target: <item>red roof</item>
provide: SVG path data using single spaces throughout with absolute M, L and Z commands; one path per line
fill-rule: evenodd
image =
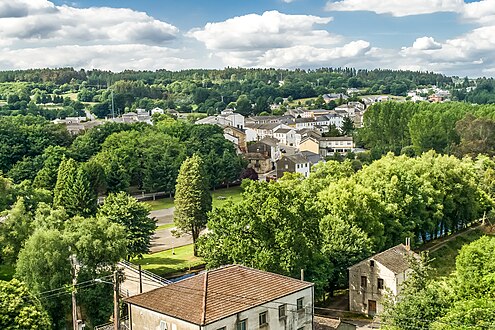
M 272 273 L 237 265 L 233 265 L 203 272 L 197 275 L 175 283 L 135 296 L 125 299 L 127 303 L 149 309 L 159 313 L 177 318 L 198 325 L 205 325 L 277 299 L 313 286 L 311 283 Z

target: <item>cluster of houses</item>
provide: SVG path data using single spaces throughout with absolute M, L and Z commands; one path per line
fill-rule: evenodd
M 296 279 L 239 265 L 228 265 L 216 269 L 204 271 L 194 276 L 172 283 L 162 285 L 158 288 L 145 288 L 144 293 L 132 295 L 124 300 L 127 305 L 129 329 L 190 330 L 194 329 L 215 330 L 244 330 L 261 329 L 268 330 L 357 329 L 352 323 L 315 316 L 314 284 L 300 279 Z M 382 300 L 386 293 L 399 296 L 402 284 L 411 271 L 410 258 L 419 256 L 411 251 L 408 245 L 401 244 L 364 260 L 349 268 L 349 302 L 348 309 L 353 312 L 362 313 L 373 316 L 383 311 Z
M 286 172 L 295 172 L 300 173 L 304 176 L 309 176 L 311 166 L 336 153 L 344 154 L 356 150 L 352 137 L 327 137 L 323 136 L 332 128 L 341 129 L 345 118 L 349 118 L 358 126 L 362 125 L 362 117 L 366 107 L 360 102 L 350 102 L 333 110 L 319 109 L 291 109 L 283 116 L 264 116 L 246 117 L 229 109 L 222 111 L 218 116 L 210 116 L 197 121 L 196 124 L 211 124 L 223 127 L 225 138 L 233 143 L 255 171 L 259 174 L 271 173 L 273 177 L 280 177 Z
M 444 102 L 449 100 L 451 95 L 450 91 L 444 90 L 436 86 L 432 86 L 431 88 L 426 88 L 413 90 L 408 92 L 407 95 L 410 99 L 410 101 L 414 102 L 421 101 L 427 101 L 433 103 L 439 103 Z

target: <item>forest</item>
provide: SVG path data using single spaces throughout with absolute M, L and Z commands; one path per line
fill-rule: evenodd
M 324 68 L 316 70 L 285 70 L 228 68 L 221 70 L 190 70 L 175 72 L 161 70 L 153 72 L 149 71 L 127 71 L 116 73 L 95 70 L 89 71 L 66 68 L 0 72 L 0 99 L 6 103 L 0 108 L 0 114 L 5 115 L 27 114 L 40 115 L 50 120 L 70 116 L 82 115 L 85 106 L 100 118 L 121 114 L 140 108 L 149 110 L 155 107 L 166 109 L 175 109 L 181 112 L 218 113 L 227 107 L 235 106 L 238 112 L 245 114 L 272 113 L 271 104 L 283 105 L 284 100 L 293 100 L 317 97 L 327 93 L 345 93 L 347 88 L 355 88 L 360 90 L 360 94 L 388 94 L 405 96 L 408 90 L 423 87 L 435 85 L 446 88 L 453 85 L 452 79 L 438 73 L 383 70 L 359 70 L 348 68 Z M 276 110 L 274 114 L 284 113 Z M 320 106 L 326 105 L 321 101 Z

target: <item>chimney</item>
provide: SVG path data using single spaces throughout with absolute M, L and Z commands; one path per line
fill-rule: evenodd
M 301 281 L 304 281 L 304 269 L 301 269 Z
M 408 237 L 406 237 L 406 244 L 405 244 L 407 252 L 408 250 L 409 252 L 411 248 L 410 247 L 410 238 Z

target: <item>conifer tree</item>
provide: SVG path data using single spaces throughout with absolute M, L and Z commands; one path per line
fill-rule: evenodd
M 77 215 L 87 217 L 95 214 L 96 210 L 96 195 L 91 187 L 88 176 L 82 167 L 79 167 L 76 161 L 70 158 L 62 160 L 58 171 L 57 180 L 54 191 L 54 206 L 65 208 L 69 216 L 75 216 Z
M 212 209 L 212 199 L 208 187 L 208 180 L 204 168 L 204 164 L 201 158 L 196 154 L 187 159 L 182 163 L 177 180 L 176 188 L 175 203 L 174 222 L 177 228 L 178 233 L 191 233 L 194 245 L 194 255 L 197 255 L 196 242 L 201 230 L 206 227 L 207 219 L 207 213 Z

